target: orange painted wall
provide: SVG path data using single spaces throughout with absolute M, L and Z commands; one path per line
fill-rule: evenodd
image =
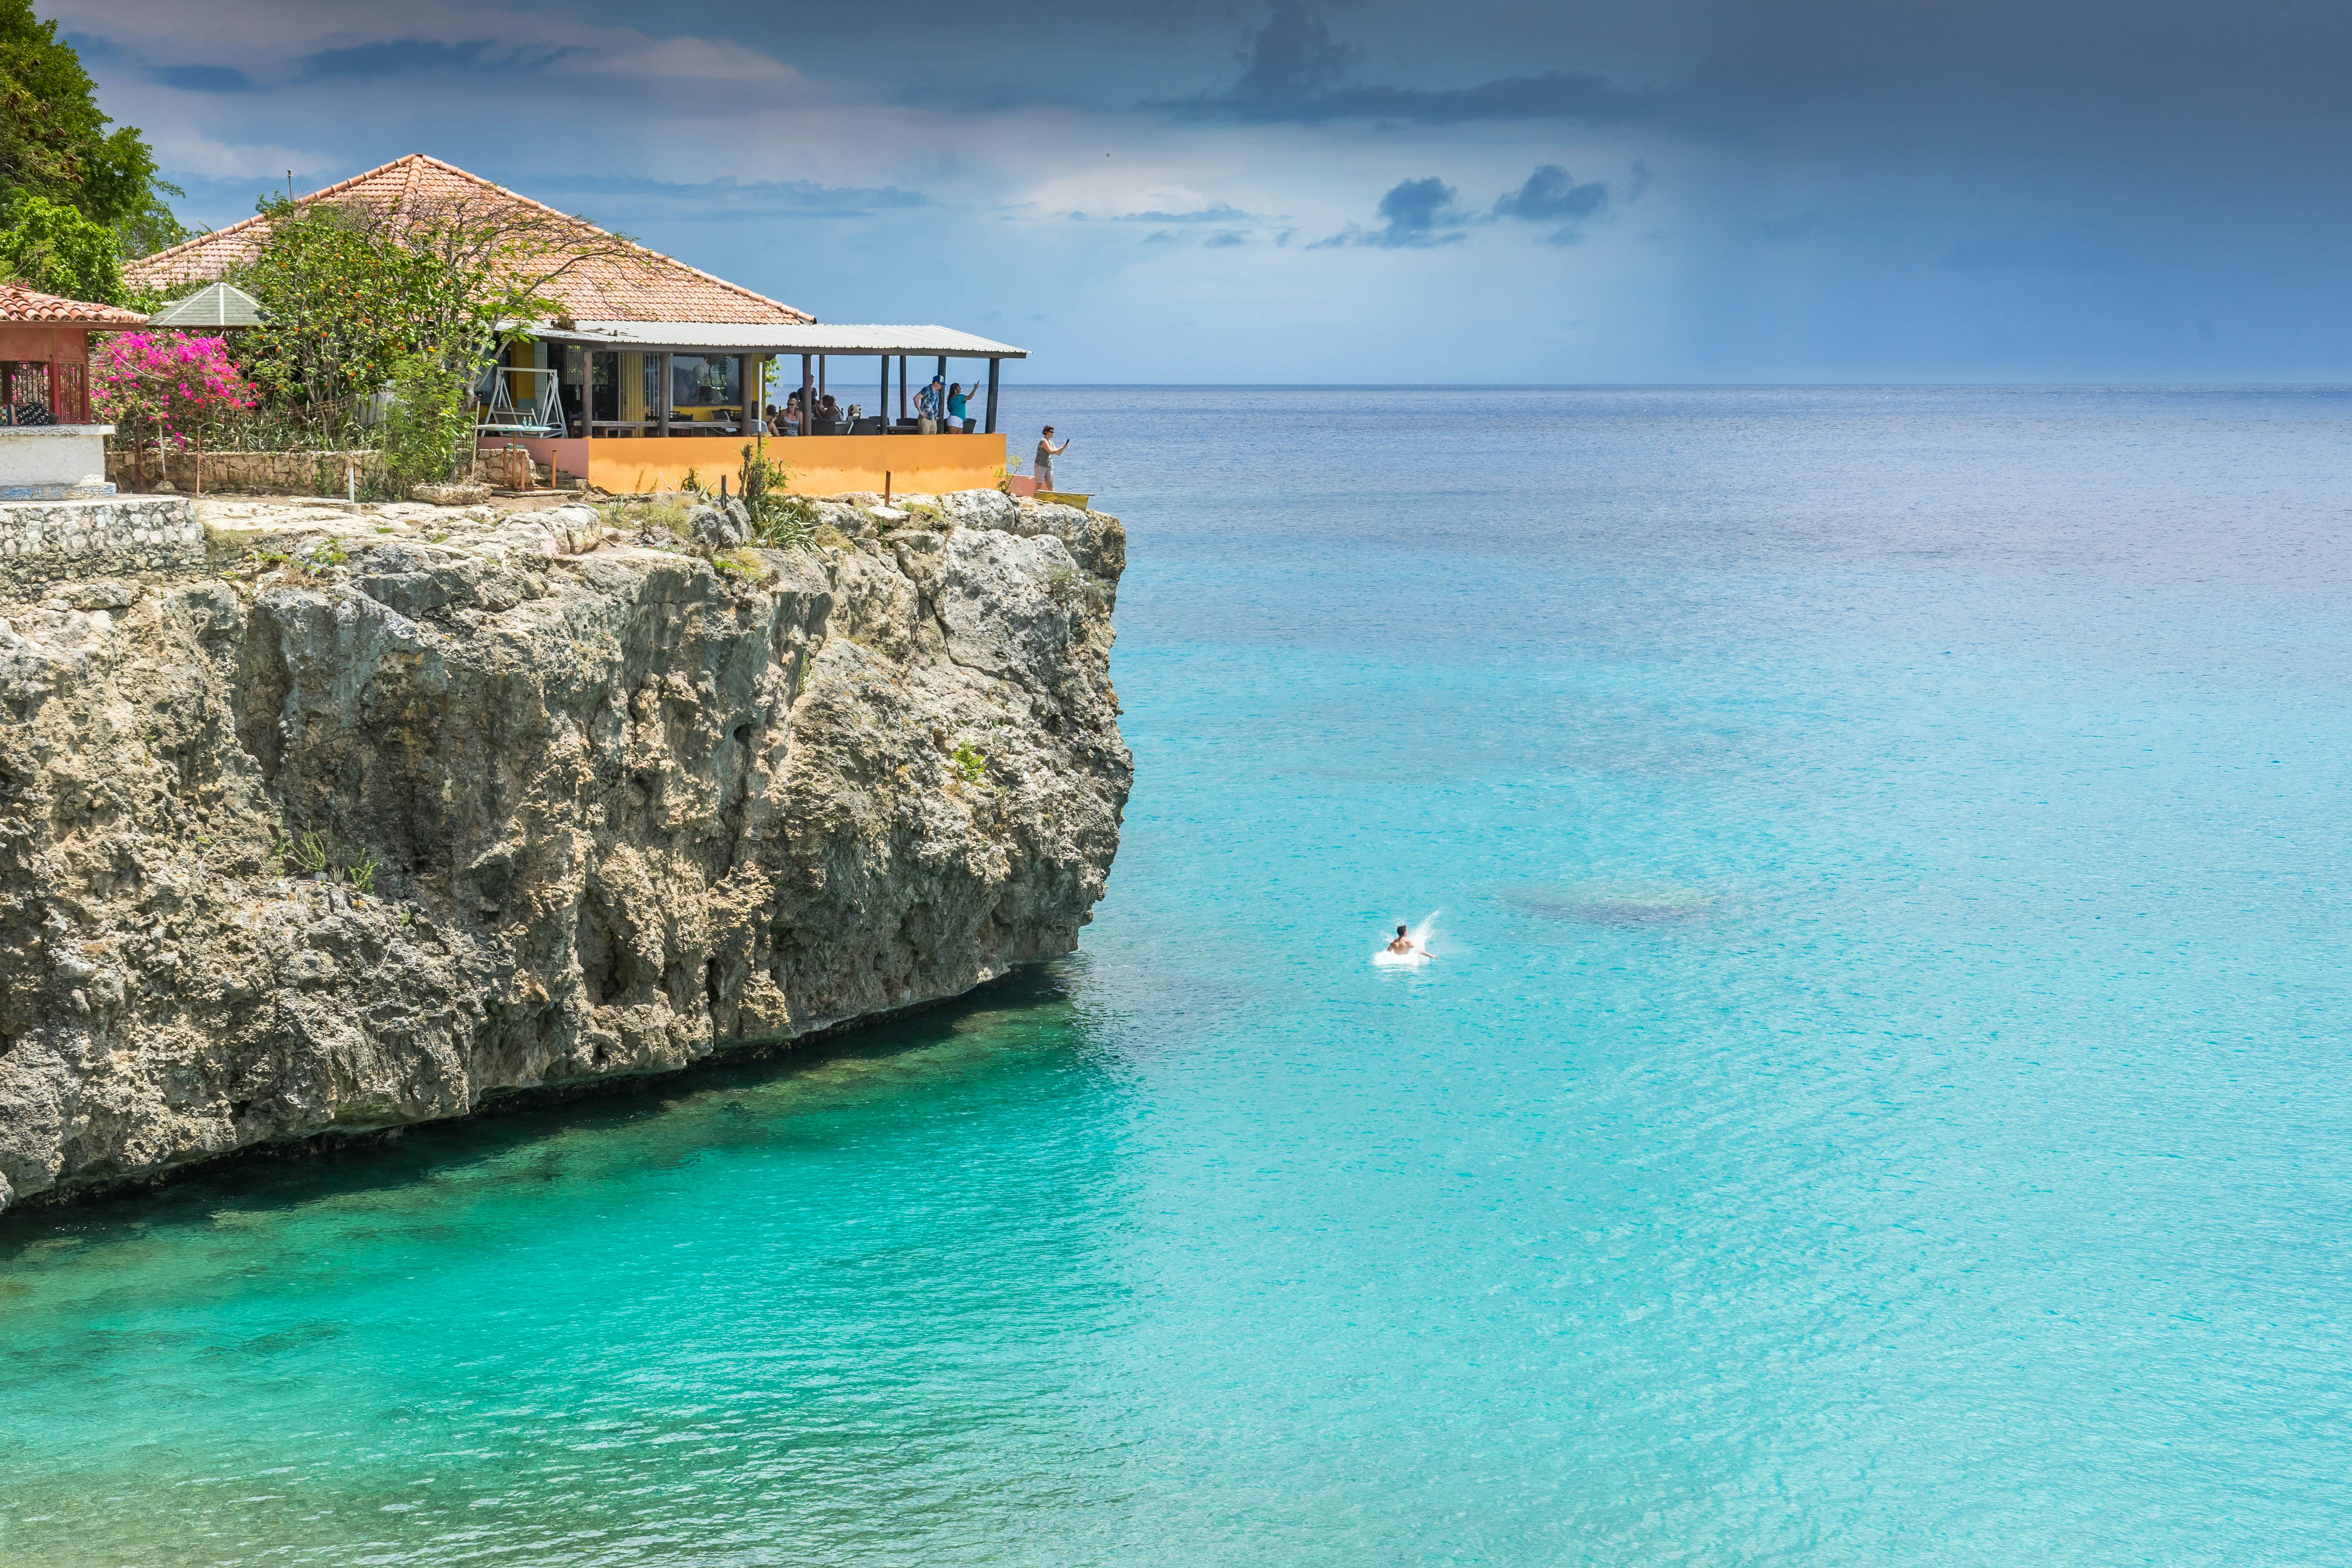
M 789 470 L 793 493 L 819 496 L 854 490 L 882 490 L 887 471 L 894 492 L 942 493 L 953 490 L 994 488 L 1007 455 L 1003 435 L 956 435 L 768 437 L 765 455 Z M 622 495 L 677 489 L 691 466 L 707 486 L 739 469 L 744 437 L 619 437 L 590 441 L 588 480 L 600 489 Z

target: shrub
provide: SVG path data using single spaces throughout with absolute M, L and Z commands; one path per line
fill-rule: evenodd
M 93 410 L 102 420 L 122 426 L 142 471 L 133 483 L 143 481 L 143 459 L 148 442 L 201 449 L 206 429 L 226 413 L 253 406 L 255 393 L 218 337 L 194 337 L 178 331 L 135 331 L 110 334 L 93 351 L 89 374 Z
M 467 406 L 468 389 L 466 378 L 421 355 L 407 355 L 395 362 L 394 393 L 385 427 L 385 464 L 395 489 L 446 479 L 454 470 L 461 446 L 472 433 L 472 419 Z
M 781 465 L 766 458 L 761 445 L 745 444 L 738 476 L 742 500 L 751 519 L 754 536 L 761 544 L 777 548 L 807 548 L 815 542 L 821 516 L 811 499 L 788 493 L 791 473 Z
M 662 531 L 680 538 L 690 537 L 691 531 L 685 504 L 676 497 L 657 497 L 650 500 L 617 503 L 607 510 L 608 518 L 617 527 L 635 530 L 641 532 Z
M 326 869 L 329 860 L 327 847 L 317 832 L 306 832 L 299 840 L 290 844 L 281 841 L 278 850 L 280 857 L 302 871 L 312 874 L 321 873 Z
M 985 753 L 967 741 L 959 744 L 950 760 L 958 777 L 966 784 L 976 784 L 982 783 L 985 775 L 986 758 Z
M 1074 566 L 1055 565 L 1047 567 L 1045 575 L 1045 595 L 1065 609 L 1074 611 L 1082 605 L 1101 609 L 1103 592 L 1092 578 Z

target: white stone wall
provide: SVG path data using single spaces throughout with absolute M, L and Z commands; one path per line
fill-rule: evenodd
M 82 500 L 0 502 L 0 595 L 34 591 L 59 580 L 131 573 L 202 568 L 205 558 L 203 530 L 188 500 L 173 497 L 119 496 Z
M 56 495 L 75 488 L 97 489 L 105 485 L 105 438 L 115 427 L 110 425 L 58 425 L 0 426 L 0 499 L 13 492 L 25 496 Z

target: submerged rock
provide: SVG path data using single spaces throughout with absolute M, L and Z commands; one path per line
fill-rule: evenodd
M 465 1114 L 502 1092 L 676 1068 L 719 1051 L 793 1037 L 961 993 L 1022 963 L 1068 952 L 1105 888 L 1131 772 L 1108 676 L 1110 602 L 1125 543 L 1115 519 L 1036 524 L 1028 509 L 943 498 L 944 530 L 907 530 L 847 549 L 757 552 L 763 572 L 721 571 L 687 553 L 614 543 L 584 507 L 415 524 L 387 510 L 370 532 L 338 532 L 288 562 L 221 578 L 106 583 L 0 608 L 0 1202 L 134 1177 L 258 1143 Z

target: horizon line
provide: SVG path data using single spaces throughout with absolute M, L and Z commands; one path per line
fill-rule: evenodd
M 1324 383 L 1017 381 L 1008 375 L 1002 384 L 1034 389 L 1081 390 L 1484 391 L 1706 391 L 1874 390 L 2213 391 L 2258 390 L 2352 391 L 2352 381 L 2292 380 L 2134 381 L 2115 379 L 2072 381 L 1917 381 L 1649 382 L 1561 383 L 1424 382 Z

